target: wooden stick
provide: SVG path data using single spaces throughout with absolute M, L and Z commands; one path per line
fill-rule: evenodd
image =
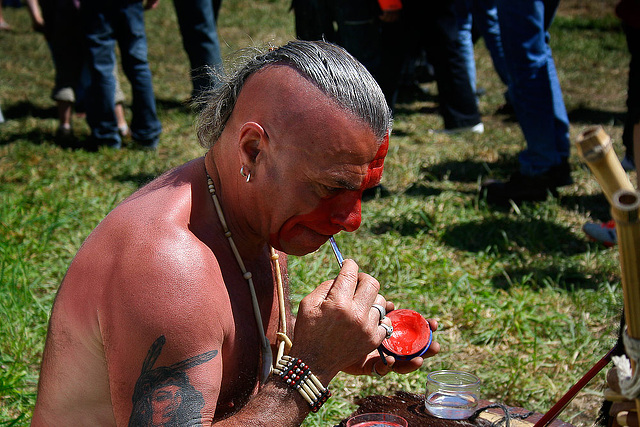
M 534 424 L 534 427 L 545 427 L 552 423 L 573 399 L 577 393 L 585 387 L 591 379 L 601 371 L 609 362 L 613 354 L 617 349 L 617 344 L 581 378 L 580 378 L 556 404 Z
M 612 216 L 615 221 L 618 238 L 620 254 L 621 273 L 624 297 L 625 318 L 629 335 L 633 338 L 640 338 L 640 304 L 633 304 L 640 301 L 640 280 L 638 260 L 640 255 L 640 193 L 626 190 L 619 190 L 614 194 L 611 210 Z
M 640 339 L 640 268 L 639 264 L 640 258 L 640 193 L 635 191 L 619 190 L 613 196 L 611 211 L 612 216 L 615 221 L 620 255 L 621 275 L 623 289 L 625 318 L 628 334 L 631 338 Z M 636 408 L 640 413 L 640 398 L 636 398 Z M 637 368 L 633 362 L 632 367 L 634 373 Z
M 610 137 L 606 134 L 601 126 L 596 126 L 586 130 L 579 135 L 576 142 L 578 153 L 594 174 L 610 204 L 615 192 L 621 189 L 633 191 L 634 188 L 616 155 L 613 149 Z
M 594 174 L 611 206 L 611 213 L 616 225 L 616 230 L 619 246 L 625 317 L 629 336 L 636 339 L 640 338 L 640 277 L 639 273 L 640 251 L 640 193 L 636 192 L 620 163 L 612 147 L 610 138 L 604 131 L 600 125 L 588 129 L 580 135 L 577 141 L 578 152 Z M 636 407 L 640 412 L 640 399 L 636 399 Z M 631 366 L 634 371 L 637 367 Z

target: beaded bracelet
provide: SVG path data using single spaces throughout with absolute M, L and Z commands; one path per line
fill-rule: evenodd
M 315 413 L 328 399 L 331 395 L 331 391 L 327 388 L 323 386 L 307 365 L 300 359 L 285 355 L 283 355 L 277 362 L 272 371 L 278 375 L 291 387 L 299 392 L 311 407 L 311 411 Z

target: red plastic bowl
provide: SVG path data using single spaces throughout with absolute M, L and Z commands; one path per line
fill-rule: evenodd
M 391 311 L 387 315 L 392 322 L 393 332 L 390 338 L 384 340 L 381 346 L 381 350 L 384 354 L 392 356 L 399 360 L 409 360 L 416 357 L 422 356 L 428 349 L 432 341 L 432 332 L 428 323 L 424 317 L 419 313 L 415 311 L 407 309 L 400 309 Z

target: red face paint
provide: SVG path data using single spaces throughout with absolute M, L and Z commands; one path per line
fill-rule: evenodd
M 363 181 L 360 188 L 363 190 L 374 187 L 374 186 L 378 185 L 381 179 L 384 167 L 384 160 L 388 151 L 389 143 L 389 134 L 387 133 L 380 146 L 377 152 L 375 157 L 368 167 L 368 172 Z
M 393 330 L 391 337 L 383 341 L 381 348 L 384 353 L 391 355 L 401 360 L 408 360 L 423 355 L 430 346 L 432 338 L 432 333 L 429 325 L 422 315 L 412 310 L 404 309 L 390 311 L 387 315 L 392 322 Z
M 357 230 L 361 223 L 361 205 L 362 193 L 365 189 L 372 188 L 380 182 L 384 166 L 384 159 L 388 151 L 389 137 L 387 133 L 374 158 L 368 166 L 368 170 L 358 190 L 343 190 L 332 196 L 321 199 L 317 207 L 307 214 L 295 216 L 286 221 L 277 235 L 272 234 L 270 240 L 271 245 L 278 249 L 282 249 L 280 242 L 290 241 L 299 235 L 307 228 L 327 237 L 338 233 L 343 230 L 349 232 Z

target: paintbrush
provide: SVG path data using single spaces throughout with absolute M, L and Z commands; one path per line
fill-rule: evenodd
M 337 261 L 340 267 L 342 267 L 344 260 L 343 256 L 333 236 L 331 236 L 329 240 L 331 246 Z M 378 351 L 383 363 L 387 365 L 386 357 L 380 348 L 381 347 L 378 347 Z

